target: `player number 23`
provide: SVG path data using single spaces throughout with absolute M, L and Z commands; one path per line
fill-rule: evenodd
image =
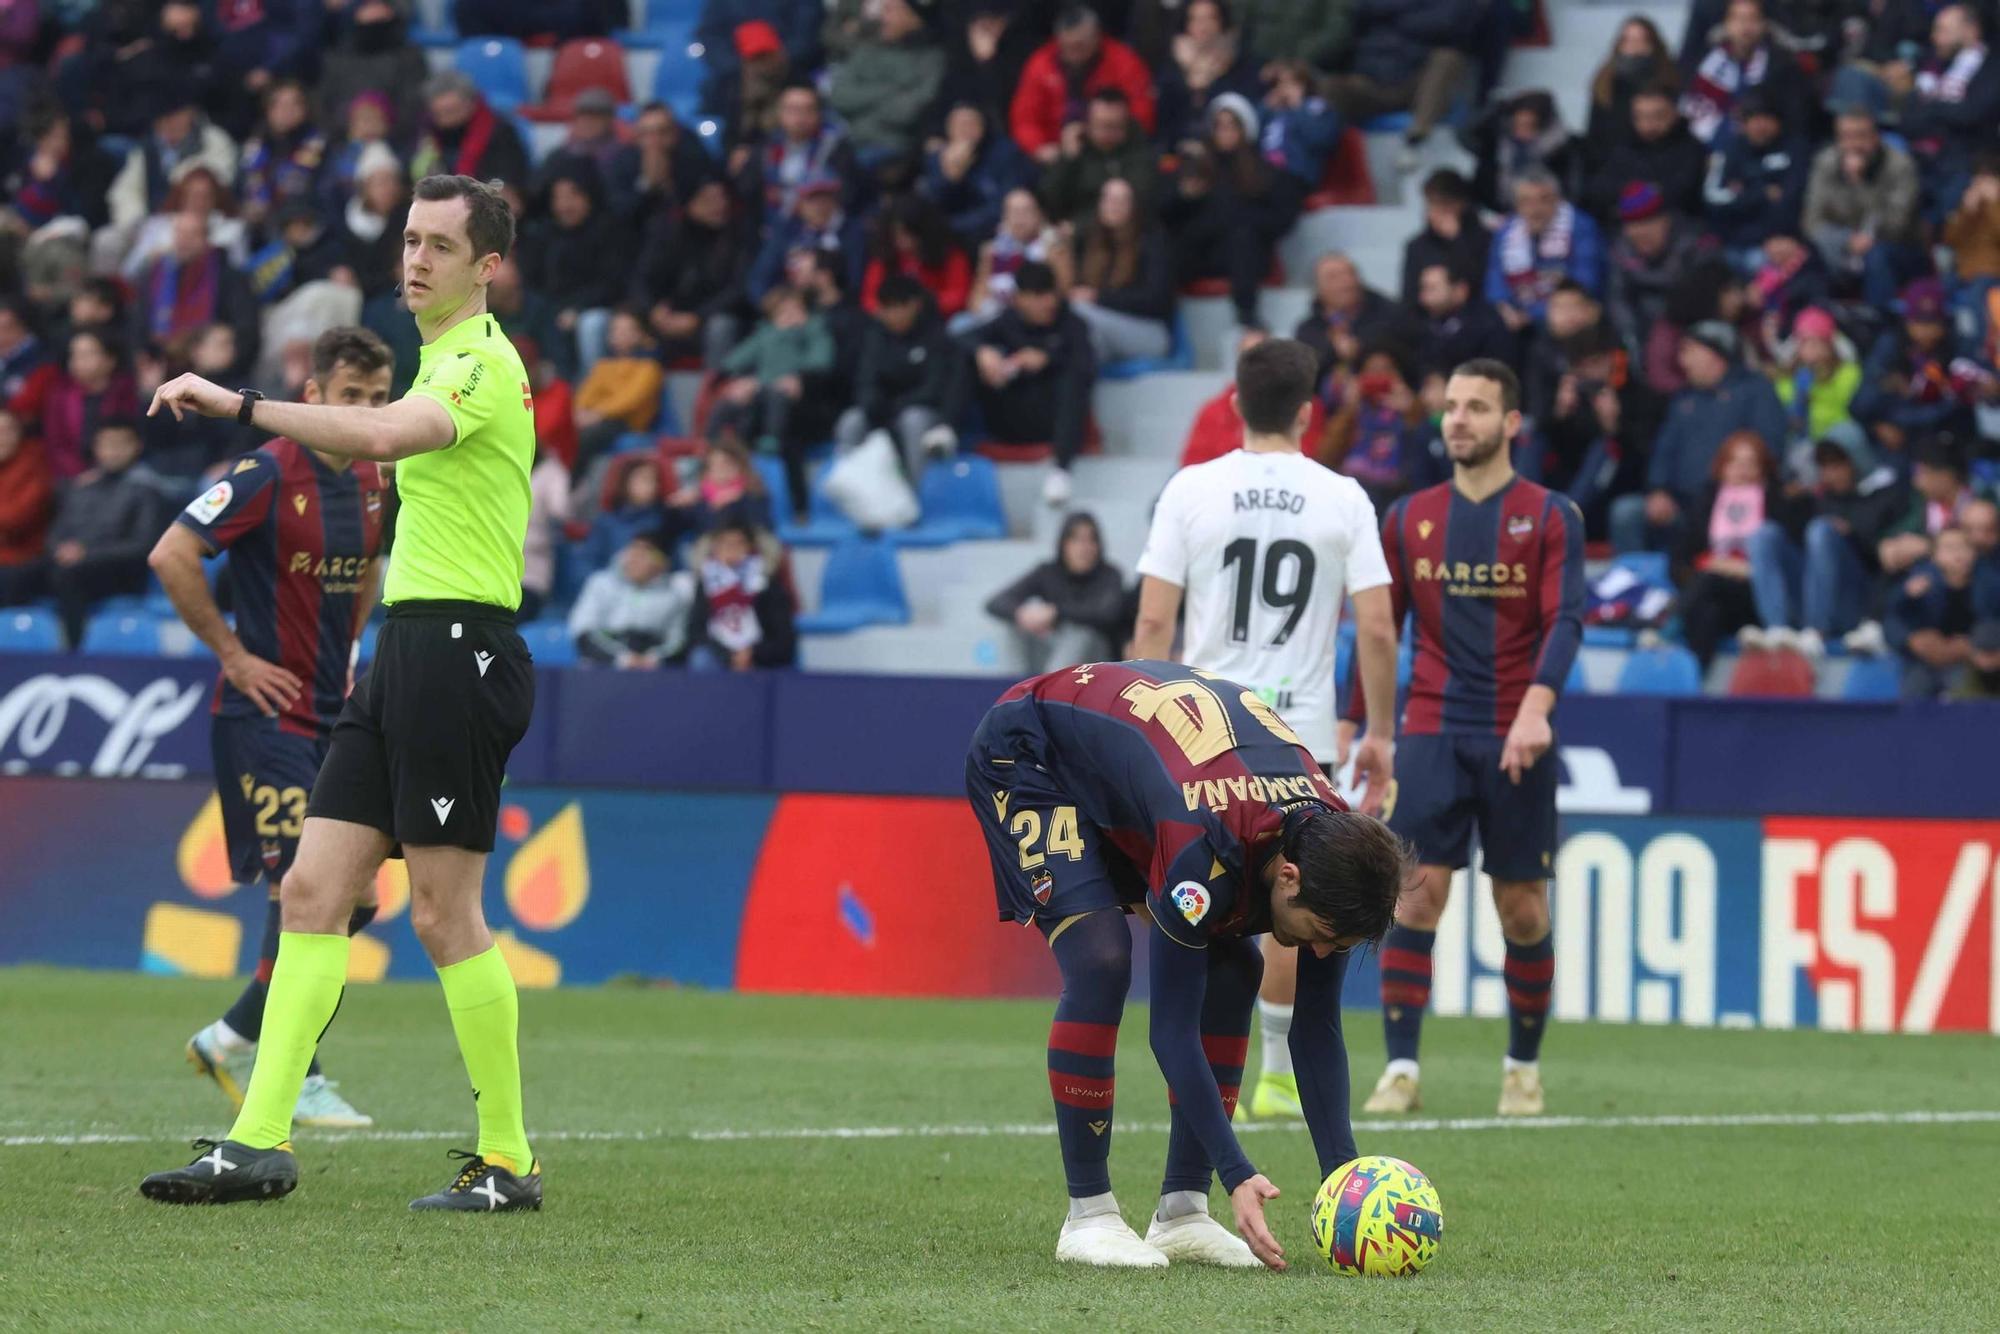
M 1072 806 L 1058 806 L 1049 813 L 1047 839 L 1044 846 L 1046 853 L 1063 855 L 1073 862 L 1082 860 L 1085 849 L 1080 834 L 1076 808 Z M 1046 859 L 1044 853 L 1033 850 L 1044 834 L 1042 813 L 1032 809 L 1023 809 L 1014 814 L 1008 828 L 1019 844 L 1021 869 L 1028 870 L 1042 865 Z
M 293 786 L 280 789 L 268 784 L 255 787 L 249 796 L 256 807 L 255 828 L 258 836 L 296 838 L 300 836 L 307 803 L 307 793 L 303 787 Z M 281 808 L 285 816 L 281 821 L 278 817 Z

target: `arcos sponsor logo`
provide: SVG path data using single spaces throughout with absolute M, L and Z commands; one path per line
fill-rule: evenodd
M 158 740 L 180 728 L 199 707 L 206 691 L 201 683 L 182 684 L 170 678 L 158 678 L 130 692 L 102 676 L 42 674 L 25 680 L 0 697 L 0 773 L 24 770 L 67 738 L 70 751 L 79 749 L 76 733 L 93 725 L 77 717 L 72 706 L 81 706 L 106 730 L 87 766 L 74 761 L 54 766 L 58 772 L 73 769 L 98 777 L 179 776 L 181 766 L 171 766 L 173 773 L 148 771 L 146 764 Z

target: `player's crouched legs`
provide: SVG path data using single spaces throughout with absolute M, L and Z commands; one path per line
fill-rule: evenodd
M 1157 1268 L 1168 1264 L 1167 1256 L 1140 1238 L 1125 1222 L 1111 1189 L 1108 1164 L 1113 1125 L 1114 1063 L 1118 1029 L 1131 979 L 1131 937 L 1122 912 L 1103 908 L 1044 926 L 1064 982 L 1048 1044 L 1048 1070 L 1069 1197 L 1068 1213 L 1055 1250 L 1059 1261 L 1114 1267 Z

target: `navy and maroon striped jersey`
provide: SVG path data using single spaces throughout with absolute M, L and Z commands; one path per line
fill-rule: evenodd
M 995 707 L 987 725 L 1004 731 L 1013 754 L 1044 772 L 1048 786 L 1076 807 L 1143 876 L 1153 917 L 1163 930 L 1182 943 L 1200 947 L 1209 937 L 1258 934 L 1269 929 L 1269 896 L 1262 878 L 1289 809 L 1304 801 L 1347 809 L 1310 753 L 1268 704 L 1244 686 L 1175 663 L 1136 661 L 1088 664 L 1029 679 L 1012 688 Z
M 280 437 L 235 461 L 230 470 L 177 518 L 213 551 L 228 551 L 237 635 L 248 651 L 292 671 L 307 686 L 279 718 L 280 729 L 304 736 L 328 733 L 344 703 L 359 597 L 370 575 L 382 541 L 384 484 L 376 464 L 360 462 L 336 471 L 296 442 Z M 234 717 L 255 714 L 258 708 L 224 679 L 218 679 L 213 711 Z
M 1517 477 L 1493 495 L 1475 503 L 1449 482 L 1406 496 L 1393 505 L 1382 523 L 1383 548 L 1391 570 L 1394 613 L 1399 626 L 1409 611 L 1415 622 L 1414 662 L 1401 724 L 1403 734 L 1507 733 L 1529 687 L 1539 684 L 1561 692 L 1580 645 L 1584 594 L 1583 522 L 1577 506 L 1566 496 Z M 1349 718 L 1364 718 L 1360 689 L 1350 691 Z

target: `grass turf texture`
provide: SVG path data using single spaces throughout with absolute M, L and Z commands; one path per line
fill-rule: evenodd
M 1284 1189 L 1274 1225 L 1295 1267 L 1285 1276 L 1182 1268 L 1139 1274 L 1078 1270 L 1052 1261 L 1062 1190 L 1053 1136 L 696 1141 L 688 1133 L 849 1126 L 1047 1124 L 1046 1004 L 773 999 L 620 988 L 522 995 L 530 1131 L 660 1133 L 644 1142 L 543 1138 L 549 1204 L 540 1215 L 481 1218 L 409 1215 L 405 1202 L 449 1180 L 446 1146 L 472 1143 L 472 1106 L 436 987 L 391 985 L 351 988 L 324 1052 L 330 1071 L 383 1132 L 465 1130 L 456 1140 L 299 1137 L 301 1189 L 281 1203 L 197 1209 L 161 1207 L 136 1194 L 143 1173 L 190 1159 L 189 1133 L 221 1134 L 230 1120 L 220 1094 L 181 1063 L 180 1043 L 234 994 L 231 985 L 34 969 L 0 971 L 0 1139 L 85 1134 L 155 1136 L 144 1143 L 0 1146 L 0 1328 L 889 1328 L 1048 1328 L 1540 1329 L 1990 1327 L 2000 1231 L 2000 1124 L 1363 1131 L 1361 1149 L 1407 1157 L 1435 1179 L 1446 1209 L 1445 1245 L 1429 1273 L 1407 1281 L 1343 1279 L 1317 1268 L 1304 1215 L 1318 1177 L 1305 1135 L 1280 1128 L 1248 1135 L 1253 1160 Z M 2000 1104 L 1994 1041 L 1571 1025 L 1553 1031 L 1545 1071 L 1554 1113 L 1588 1116 L 1996 1109 Z M 1128 1218 L 1143 1228 L 1163 1156 L 1164 1095 L 1136 1006 L 1125 1022 L 1113 1173 Z M 1497 1021 L 1434 1021 L 1426 1030 L 1425 1116 L 1490 1116 L 1504 1036 Z M 1379 1070 L 1380 1041 L 1373 1014 L 1352 1015 L 1357 1101 Z

